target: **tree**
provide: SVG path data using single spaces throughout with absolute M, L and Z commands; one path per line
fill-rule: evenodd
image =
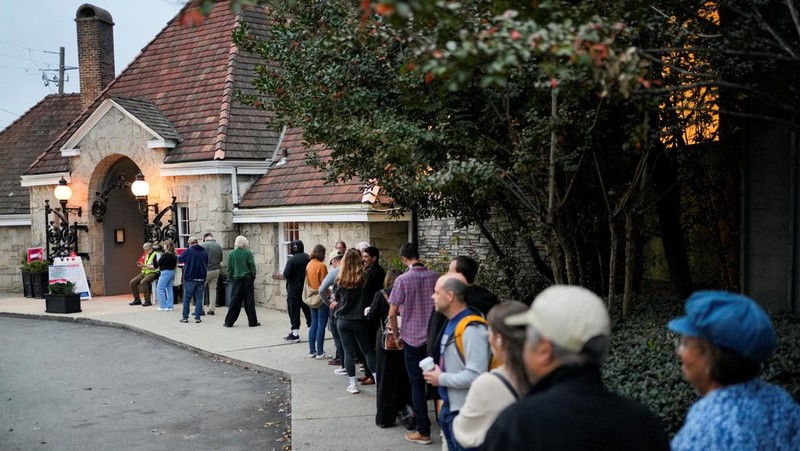
M 718 3 L 693 0 L 684 2 L 621 0 L 612 2 L 520 1 L 344 1 L 305 2 L 269 0 L 273 25 L 270 39 L 262 43 L 240 28 L 235 35 L 242 48 L 259 53 L 264 61 L 255 83 L 263 98 L 241 96 L 243 101 L 273 109 L 278 124 L 302 127 L 310 144 L 325 143 L 334 153 L 329 161 L 309 155 L 309 162 L 323 169 L 331 182 L 353 178 L 379 183 L 401 208 L 414 208 L 422 216 L 455 217 L 460 225 L 478 225 L 488 237 L 493 235 L 491 218 L 498 218 L 516 227 L 539 271 L 558 282 L 579 283 L 615 294 L 619 238 L 626 237 L 625 300 L 633 289 L 637 224 L 653 205 L 657 210 L 674 285 L 681 295 L 692 287 L 684 233 L 699 224 L 688 224 L 680 203 L 686 188 L 684 150 L 736 134 L 736 123 L 720 123 L 720 117 L 753 117 L 746 105 L 755 97 L 771 103 L 781 114 L 758 114 L 761 119 L 786 122 L 785 114 L 795 114 L 796 95 L 778 99 L 764 90 L 758 79 L 778 64 L 796 65 L 798 18 L 794 2 L 725 0 Z M 502 240 L 491 240 L 508 268 L 516 266 Z M 549 264 L 537 254 L 543 243 L 548 249 Z M 721 27 L 718 13 L 735 25 Z M 721 214 L 714 221 L 727 229 Z

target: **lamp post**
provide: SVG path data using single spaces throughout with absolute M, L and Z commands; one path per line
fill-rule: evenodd
M 157 243 L 165 239 L 177 240 L 177 228 L 174 220 L 177 216 L 176 197 L 172 196 L 172 201 L 167 209 L 160 211 L 157 203 L 153 204 L 147 204 L 147 198 L 150 188 L 148 183 L 144 178 L 143 174 L 139 173 L 131 185 L 131 190 L 138 202 L 140 213 L 144 216 L 145 228 L 145 240 L 153 243 Z M 173 219 L 168 220 L 165 227 L 161 221 L 165 214 L 171 211 Z M 151 224 L 149 220 L 149 212 L 151 209 L 155 215 Z
M 157 216 L 159 212 L 158 204 L 148 204 L 147 200 L 150 189 L 148 182 L 145 179 L 142 173 L 138 173 L 135 177 L 135 181 L 131 185 L 131 190 L 138 202 L 140 213 L 147 217 L 149 210 L 153 210 Z
M 89 229 L 84 226 L 79 226 L 76 221 L 73 225 L 69 225 L 69 216 L 70 212 L 77 214 L 78 218 L 82 216 L 82 207 L 68 207 L 67 204 L 72 196 L 72 189 L 67 185 L 67 181 L 62 177 L 54 191 L 54 195 L 59 202 L 61 207 L 60 209 L 54 209 L 50 207 L 49 200 L 45 200 L 45 211 L 48 259 L 52 259 L 55 257 L 65 257 L 69 255 L 73 252 L 78 253 L 78 244 L 77 231 L 79 228 L 84 230 Z M 50 220 L 50 213 L 55 215 L 58 222 Z

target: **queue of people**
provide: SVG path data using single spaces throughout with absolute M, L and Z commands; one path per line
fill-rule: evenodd
M 685 378 L 701 397 L 689 410 L 684 425 L 670 443 L 661 422 L 646 406 L 612 392 L 600 378 L 611 340 L 611 322 L 603 300 L 589 290 L 575 286 L 552 286 L 538 295 L 529 308 L 518 302 L 501 302 L 493 293 L 474 284 L 479 264 L 465 255 L 451 261 L 448 273 L 440 275 L 422 265 L 416 245 L 408 242 L 399 249 L 405 272 L 380 266 L 380 250 L 362 242 L 349 250 L 344 242 L 337 242 L 329 257 L 320 243 L 305 255 L 303 241 L 291 242 L 291 256 L 285 269 L 290 332 L 284 341 L 300 343 L 300 311 L 305 315 L 308 332 L 309 357 L 337 367 L 333 374 L 347 376 L 346 392 L 357 395 L 360 385 L 377 384 L 375 424 L 382 428 L 391 427 L 400 419 L 410 431 L 403 436 L 409 442 L 424 445 L 432 443 L 428 403 L 432 398 L 445 447 L 450 450 L 595 449 L 621 450 L 658 449 L 800 449 L 800 406 L 785 390 L 759 380 L 762 363 L 773 353 L 777 341 L 770 318 L 754 300 L 741 295 L 718 291 L 697 292 L 686 301 L 686 315 L 668 322 L 667 328 L 680 336 L 675 347 Z M 178 258 L 169 239 L 157 250 L 146 242 L 139 274 L 131 281 L 132 305 L 151 305 L 149 281 L 158 280 L 158 311 L 173 311 L 172 289 L 177 263 L 184 264 L 184 304 L 181 322 L 188 322 L 190 296 L 196 299 L 195 322 L 201 322 L 204 284 L 222 256 L 190 238 L 190 248 Z M 254 298 L 255 265 L 246 237 L 238 236 L 227 260 L 227 275 L 234 289 L 224 327 L 232 327 L 244 306 L 250 327 L 258 326 Z M 336 353 L 329 357 L 324 349 L 326 325 L 332 335 Z M 357 363 L 363 365 L 364 376 L 358 376 Z

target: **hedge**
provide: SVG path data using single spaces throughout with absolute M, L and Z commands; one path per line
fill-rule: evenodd
M 675 353 L 675 340 L 677 336 L 666 329 L 667 320 L 683 314 L 683 302 L 660 300 L 640 301 L 625 320 L 612 308 L 612 339 L 610 353 L 603 371 L 605 381 L 610 388 L 625 396 L 635 399 L 649 406 L 662 420 L 671 436 L 680 428 L 690 405 L 698 399 L 693 389 L 683 378 L 679 359 Z M 765 364 L 762 374 L 764 380 L 781 386 L 794 396 L 795 400 L 800 400 L 800 317 L 787 313 L 771 314 L 778 338 L 778 345 L 775 353 Z

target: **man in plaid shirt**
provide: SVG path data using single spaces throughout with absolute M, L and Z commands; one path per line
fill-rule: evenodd
M 430 434 L 431 428 L 425 396 L 425 381 L 418 363 L 427 356 L 426 342 L 428 321 L 434 308 L 432 296 L 439 274 L 424 267 L 419 261 L 419 254 L 417 246 L 411 242 L 401 246 L 400 253 L 402 261 L 410 269 L 397 278 L 393 287 L 389 301 L 390 306 L 389 317 L 395 339 L 404 341 L 403 351 L 412 391 L 412 400 L 416 413 L 417 431 L 405 435 L 405 439 L 411 442 L 422 444 L 431 444 Z M 402 319 L 399 329 L 397 319 L 398 312 Z

